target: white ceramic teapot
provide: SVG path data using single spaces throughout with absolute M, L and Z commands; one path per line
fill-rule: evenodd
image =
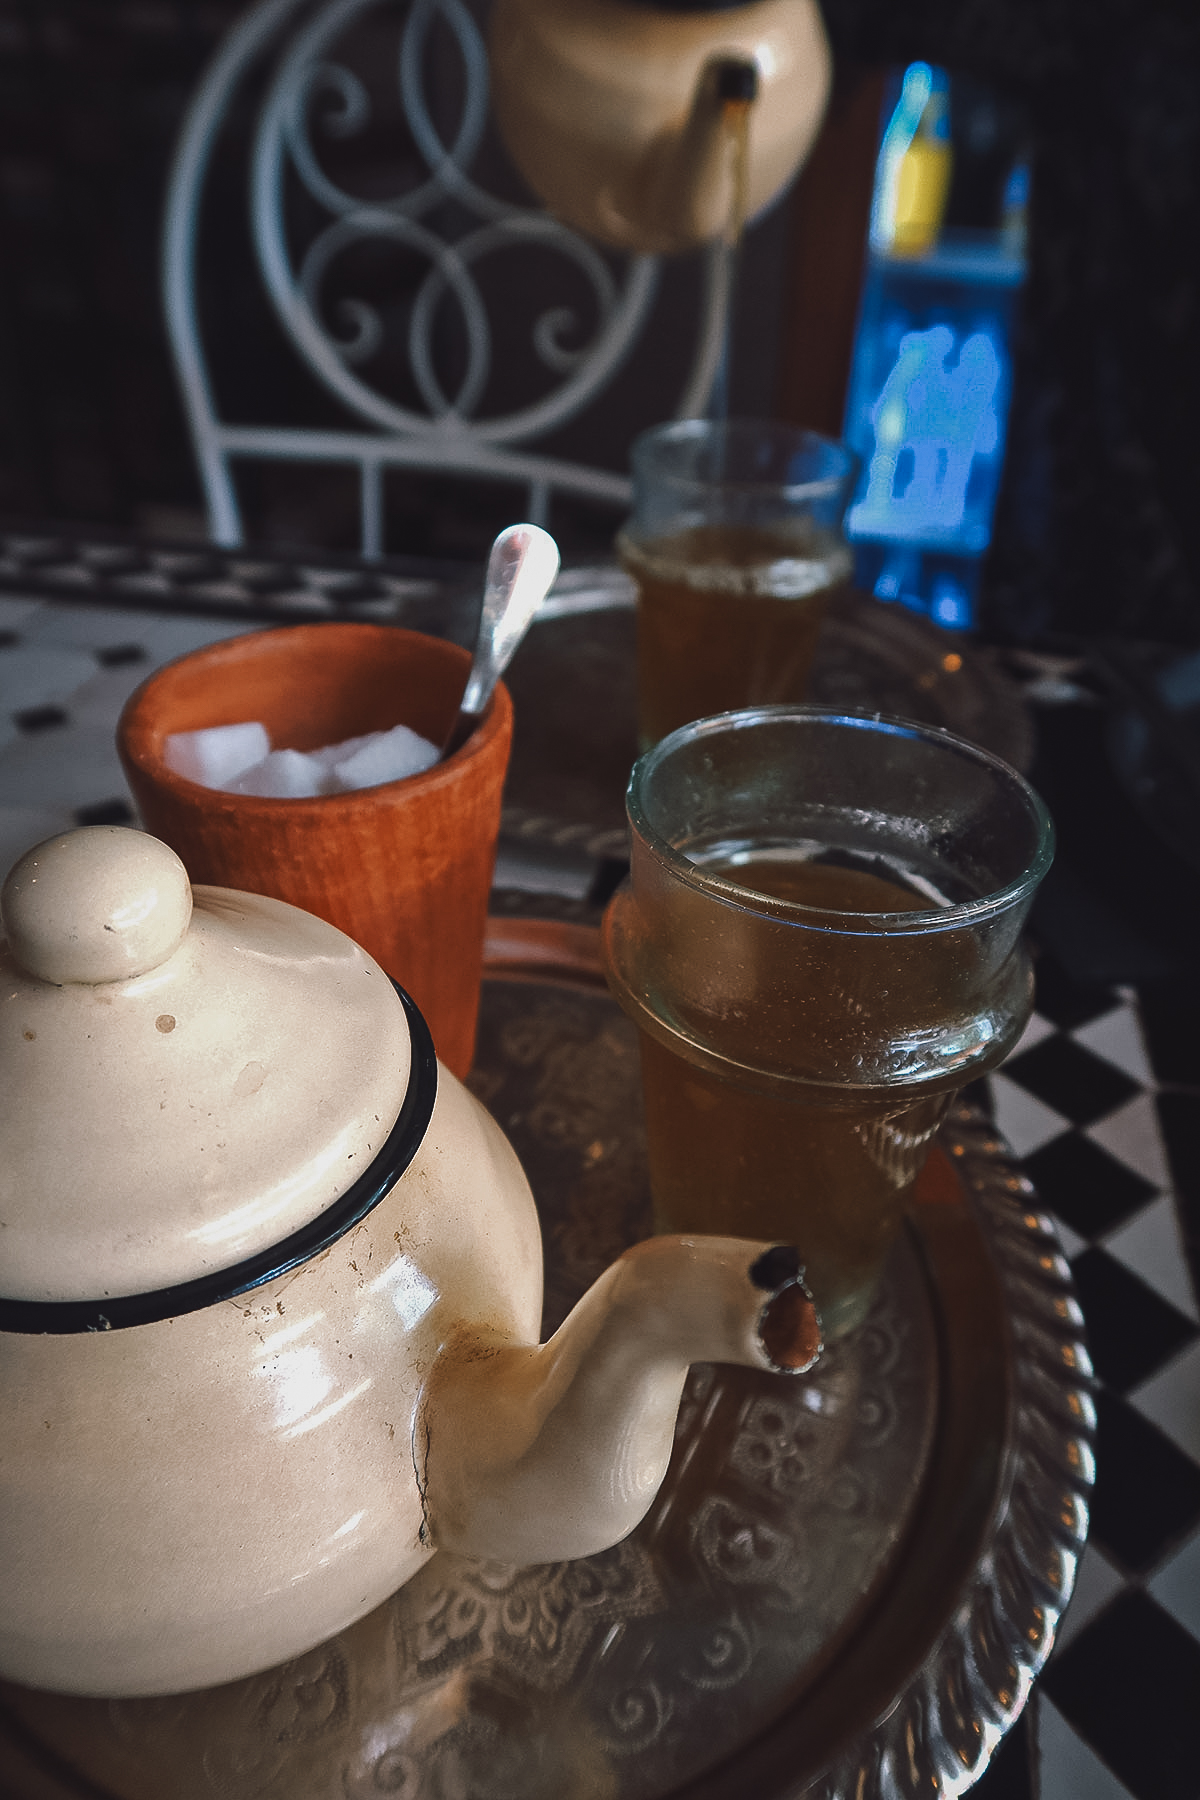
M 136 831 L 100 826 L 66 834 L 28 852 L 8 877 L 0 901 L 7 941 L 0 958 L 0 1676 L 75 1693 L 147 1696 L 224 1682 L 297 1655 L 380 1604 L 439 1546 L 516 1563 L 572 1558 L 616 1543 L 644 1514 L 665 1471 L 685 1372 L 691 1360 L 729 1361 L 789 1372 L 812 1364 L 820 1333 L 794 1249 L 727 1239 L 652 1238 L 607 1270 L 547 1346 L 537 1346 L 543 1261 L 533 1200 L 508 1140 L 466 1089 L 436 1063 L 424 1021 L 368 956 L 335 929 L 277 900 L 189 885 L 182 863 L 163 843 Z
M 489 45 L 493 108 L 502 137 L 519 170 L 548 208 L 565 222 L 618 249 L 656 253 L 688 250 L 729 230 L 736 209 L 750 219 L 791 181 L 812 145 L 824 113 L 831 80 L 831 54 L 816 0 L 552 0 L 495 0 Z M 732 124 L 746 128 L 744 193 L 738 198 L 740 148 Z

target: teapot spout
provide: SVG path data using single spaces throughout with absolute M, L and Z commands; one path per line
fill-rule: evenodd
M 820 1326 L 795 1248 L 727 1238 L 659 1237 L 634 1246 L 601 1276 L 546 1345 L 530 1347 L 465 1335 L 447 1346 L 430 1377 L 414 1446 L 425 1517 L 425 1536 L 434 1547 L 515 1564 L 550 1562 L 592 1554 L 619 1542 L 643 1518 L 658 1490 L 670 1459 L 676 1414 L 691 1362 L 728 1362 L 786 1374 L 804 1373 L 821 1353 Z
M 747 205 L 748 143 L 751 110 L 758 93 L 758 69 L 753 60 L 726 56 L 712 59 L 701 71 L 689 112 L 681 126 L 660 135 L 640 162 L 618 209 L 652 235 L 657 250 L 678 251 L 721 237 L 735 243 L 740 234 Z

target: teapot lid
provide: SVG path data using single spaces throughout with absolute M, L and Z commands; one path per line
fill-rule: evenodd
M 133 828 L 100 826 L 71 831 L 33 848 L 12 868 L 0 899 L 0 1144 L 0 1298 L 20 1302 L 70 1302 L 149 1294 L 235 1267 L 309 1226 L 363 1174 L 397 1122 L 408 1090 L 412 1052 L 406 1009 L 382 969 L 350 939 L 323 921 L 274 899 L 190 884 L 182 862 L 165 844 Z

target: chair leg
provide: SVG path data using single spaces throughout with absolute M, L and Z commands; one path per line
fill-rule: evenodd
M 244 543 L 244 533 L 237 495 L 227 455 L 200 440 L 197 447 L 208 518 L 208 532 L 212 543 L 223 548 L 240 548 Z
M 364 461 L 361 466 L 361 552 L 365 560 L 378 560 L 382 557 L 384 544 L 383 493 L 383 469 L 378 462 Z

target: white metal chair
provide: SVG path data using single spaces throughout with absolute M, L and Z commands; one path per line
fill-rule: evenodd
M 378 558 L 384 543 L 383 471 L 394 468 L 519 481 L 527 487 L 529 518 L 544 521 L 554 492 L 623 507 L 630 494 L 626 475 L 538 450 L 539 442 L 596 403 L 648 326 L 661 276 L 659 258 L 610 256 L 545 213 L 487 192 L 471 175 L 487 119 L 487 57 L 480 26 L 463 0 L 259 0 L 228 34 L 192 100 L 176 149 L 166 212 L 162 275 L 168 331 L 205 491 L 211 537 L 219 545 L 238 547 L 244 532 L 232 465 L 243 460 L 347 464 L 360 472 L 361 553 Z M 201 335 L 196 282 L 201 203 L 216 143 L 236 97 L 264 77 L 249 153 L 250 228 L 258 273 L 282 333 L 348 421 L 338 428 L 232 423 L 220 417 Z M 570 260 L 589 288 L 595 328 L 579 350 L 564 341 L 579 322 L 561 305 L 534 306 L 529 338 L 544 380 L 532 401 L 486 417 L 480 409 L 492 362 L 492 324 L 477 275 L 488 256 L 516 246 L 538 247 Z M 357 197 L 328 173 L 311 127 L 319 100 L 327 139 L 347 140 L 370 124 L 369 86 L 342 55 L 365 22 L 396 29 L 399 100 L 424 170 L 404 191 L 381 199 Z M 322 313 L 322 289 L 334 265 L 348 250 L 368 244 L 398 246 L 427 263 L 399 331 L 411 402 L 397 401 L 363 370 L 397 320 L 368 300 L 342 297 L 335 310 L 348 332 L 335 336 Z M 675 410 L 686 417 L 704 411 L 720 364 L 727 307 L 727 269 L 718 250 L 709 258 L 694 355 Z M 425 88 L 430 34 L 436 26 L 458 48 L 460 112 L 454 130 L 440 134 Z M 455 392 L 438 366 L 434 329 L 454 307 L 464 351 Z M 308 213 L 307 236 L 289 223 L 288 194 L 300 194 Z

